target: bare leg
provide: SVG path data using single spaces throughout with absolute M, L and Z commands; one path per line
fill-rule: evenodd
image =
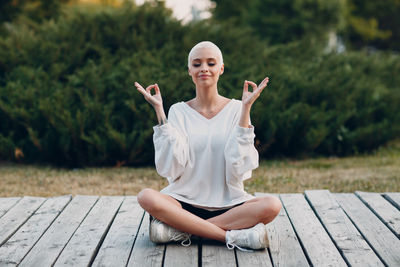
M 225 242 L 225 230 L 183 209 L 178 201 L 173 198 L 152 189 L 144 189 L 139 193 L 138 198 L 139 204 L 154 217 L 178 230 L 203 237 L 217 240 Z
M 277 197 L 271 196 L 267 196 L 263 197 L 258 197 L 248 201 L 241 205 L 233 208 L 226 212 L 218 216 L 208 219 L 208 221 L 218 226 L 223 229 L 228 230 L 240 229 L 249 228 L 261 222 L 262 223 L 266 224 L 270 222 L 278 215 L 280 210 L 282 206 L 280 201 Z
M 144 189 L 139 193 L 138 198 L 139 204 L 154 217 L 167 224 L 181 231 L 207 238 L 225 242 L 225 238 L 226 230 L 249 228 L 261 222 L 265 224 L 271 221 L 276 217 L 280 210 L 281 206 L 279 199 L 272 196 L 255 198 L 218 216 L 205 220 L 183 209 L 178 201 L 173 198 L 152 189 Z

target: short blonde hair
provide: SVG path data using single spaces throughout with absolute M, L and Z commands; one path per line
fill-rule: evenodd
M 221 63 L 222 66 L 223 62 L 223 58 L 222 53 L 218 46 L 213 43 L 209 41 L 204 41 L 200 42 L 193 47 L 189 53 L 188 58 L 188 66 L 190 66 L 190 60 L 194 51 L 199 48 L 212 48 L 216 50 L 218 55 L 218 58 Z

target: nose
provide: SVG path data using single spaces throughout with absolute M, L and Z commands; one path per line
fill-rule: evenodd
M 201 69 L 201 72 L 207 72 L 208 70 L 207 64 L 202 64 L 201 67 L 200 71 Z

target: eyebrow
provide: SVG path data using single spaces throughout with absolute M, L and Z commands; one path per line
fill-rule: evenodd
M 215 58 L 206 58 L 206 60 L 218 60 Z M 201 60 L 201 58 L 196 58 L 192 59 L 193 61 L 197 60 Z

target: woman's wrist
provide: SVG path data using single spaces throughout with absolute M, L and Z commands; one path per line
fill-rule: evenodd
M 244 128 L 248 128 L 251 126 L 249 125 L 250 119 L 250 112 L 251 106 L 246 106 L 242 105 L 241 115 L 239 121 L 239 126 Z
M 163 107 L 162 106 L 160 107 L 155 107 L 155 111 L 156 111 L 157 118 L 159 125 L 162 125 L 167 123 L 167 118 L 164 111 Z

